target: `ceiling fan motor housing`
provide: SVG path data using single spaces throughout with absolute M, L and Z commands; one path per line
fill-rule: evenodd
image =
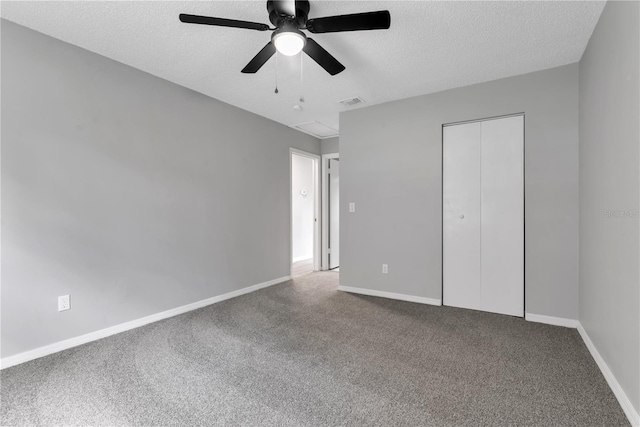
M 280 27 L 277 28 L 272 34 L 272 38 L 277 35 L 283 33 L 296 33 L 296 34 L 300 35 L 306 39 L 306 35 L 300 30 L 298 28 L 294 23 L 288 22 L 283 22 Z
M 298 28 L 305 28 L 310 8 L 309 1 L 305 0 L 302 1 L 298 0 L 295 1 L 295 16 L 288 15 L 286 5 L 287 1 L 277 0 L 267 0 L 267 8 L 269 15 L 269 20 L 275 27 L 279 28 L 286 23 L 292 23 Z

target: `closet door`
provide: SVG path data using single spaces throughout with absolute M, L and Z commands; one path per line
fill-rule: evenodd
M 516 116 L 506 118 L 449 126 L 443 128 L 443 304 L 517 316 L 524 316 L 524 161 L 523 155 L 524 139 L 524 116 Z
M 477 122 L 443 128 L 443 281 L 443 304 L 465 308 L 478 309 L 481 299 L 481 265 L 480 261 L 481 239 L 480 199 L 481 195 L 480 180 L 480 161 L 481 123 Z
M 524 116 L 515 116 L 506 118 L 486 121 L 482 122 L 481 157 L 481 232 L 482 284 L 481 282 L 482 310 L 522 317 L 524 316 L 524 161 L 523 155 L 524 131 Z

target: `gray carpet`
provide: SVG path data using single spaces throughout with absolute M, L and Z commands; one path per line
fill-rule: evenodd
M 292 263 L 291 276 L 293 278 L 297 278 L 306 274 L 312 273 L 314 270 L 313 259 L 306 260 L 298 261 Z
M 286 426 L 326 425 L 433 426 L 628 426 L 623 413 L 576 330 L 527 322 L 521 319 L 447 307 L 436 307 L 337 292 L 338 273 L 312 273 L 289 282 L 1 371 L 1 425 L 15 425 L 263 425 Z

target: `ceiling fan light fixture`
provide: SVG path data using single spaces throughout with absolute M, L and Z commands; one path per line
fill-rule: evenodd
M 287 29 L 283 31 L 276 31 L 273 36 L 272 41 L 277 51 L 286 56 L 293 56 L 301 52 L 306 43 L 306 38 L 303 33 L 298 30 Z

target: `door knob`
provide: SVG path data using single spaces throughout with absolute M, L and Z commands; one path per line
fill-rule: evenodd
M 464 219 L 464 214 L 460 214 L 459 218 L 462 219 Z

